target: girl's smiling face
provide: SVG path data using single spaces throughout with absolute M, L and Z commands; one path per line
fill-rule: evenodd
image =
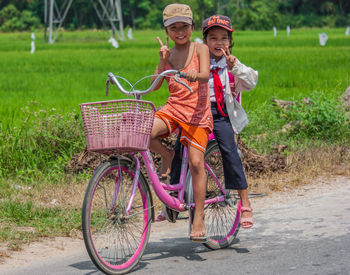
M 215 59 L 216 61 L 220 60 L 223 55 L 222 49 L 223 50 L 224 50 L 230 46 L 231 42 L 231 38 L 229 37 L 228 32 L 226 29 L 218 27 L 214 27 L 209 29 L 206 37 L 204 40 L 208 47 L 210 52 L 210 57 Z
M 177 22 L 170 25 L 170 26 L 166 28 L 166 31 L 170 38 L 172 40 L 176 43 L 174 44 L 186 44 L 189 40 L 193 31 L 193 26 L 189 24 L 180 22 Z

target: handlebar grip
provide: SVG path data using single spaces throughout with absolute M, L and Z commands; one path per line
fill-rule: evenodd
M 181 78 L 186 78 L 187 76 L 187 74 L 183 72 L 182 73 L 180 70 L 179 75 Z
M 113 73 L 109 72 L 108 75 L 109 79 L 112 83 L 113 84 L 117 84 L 117 82 L 116 78 Z

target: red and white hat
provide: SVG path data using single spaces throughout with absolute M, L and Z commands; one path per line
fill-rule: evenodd
M 229 17 L 221 15 L 214 15 L 206 19 L 202 22 L 202 25 L 203 33 L 209 29 L 210 28 L 215 26 L 224 28 L 225 29 L 231 32 L 235 31 L 234 30 L 231 25 L 231 21 Z

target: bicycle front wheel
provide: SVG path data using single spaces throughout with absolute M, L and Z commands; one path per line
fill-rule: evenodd
M 140 260 L 148 242 L 151 228 L 152 208 L 152 201 L 148 186 L 141 172 L 137 183 L 133 189 L 133 183 L 135 172 L 131 161 L 122 159 L 118 163 L 118 160 L 110 160 L 99 167 L 94 174 L 90 181 L 85 195 L 82 212 L 82 226 L 85 245 L 89 255 L 94 264 L 103 272 L 109 274 L 123 274 L 130 271 Z
M 240 216 L 240 200 L 237 200 L 234 195 L 227 195 L 225 201 L 206 205 L 204 210 L 205 216 L 206 233 L 210 240 L 204 245 L 211 249 L 218 249 L 227 247 L 232 243 L 238 233 L 240 222 L 239 224 Z M 205 153 L 205 161 L 211 169 L 206 169 L 207 177 L 207 186 L 206 199 L 213 198 L 221 194 L 225 185 L 224 180 L 224 173 L 221 153 L 218 145 L 216 140 L 209 144 Z

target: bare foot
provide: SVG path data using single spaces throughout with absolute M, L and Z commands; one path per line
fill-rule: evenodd
M 169 157 L 163 158 L 162 161 L 162 165 L 160 171 L 160 176 L 163 178 L 165 178 L 170 174 L 172 161 L 174 157 L 175 153 L 174 151 L 170 150 L 169 151 Z
M 195 214 L 193 221 L 192 228 L 190 235 L 190 237 L 194 238 L 203 237 L 205 236 L 205 228 L 204 217 L 204 213 L 202 214 Z

